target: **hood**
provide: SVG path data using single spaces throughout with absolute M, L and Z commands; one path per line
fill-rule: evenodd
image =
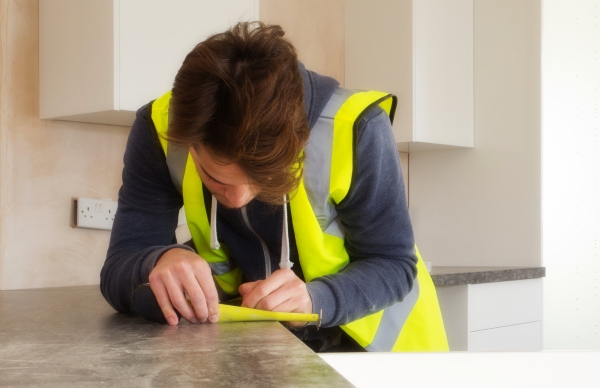
M 319 116 L 333 93 L 339 85 L 338 81 L 330 77 L 321 75 L 312 71 L 306 69 L 302 62 L 298 62 L 300 72 L 304 81 L 304 90 L 305 106 L 307 114 L 309 126 L 311 129 L 315 124 Z

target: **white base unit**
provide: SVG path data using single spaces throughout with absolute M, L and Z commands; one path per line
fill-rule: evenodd
M 541 321 L 534 322 L 489 329 L 468 332 L 468 351 L 541 351 Z
M 523 280 L 444 287 L 436 288 L 449 343 L 450 350 L 465 351 L 541 351 L 542 294 L 542 279 Z
M 132 125 L 137 109 L 171 89 L 175 76 L 185 57 L 196 45 L 214 33 L 223 32 L 239 21 L 249 21 L 258 19 L 258 0 L 172 0 L 167 2 L 162 0 L 40 0 L 39 9 L 40 61 L 40 118 L 122 125 Z

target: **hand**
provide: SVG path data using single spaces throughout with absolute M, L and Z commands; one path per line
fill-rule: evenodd
M 195 253 L 181 248 L 173 248 L 164 253 L 160 258 L 149 276 L 149 283 L 163 314 L 170 325 L 178 325 L 178 319 L 174 308 L 187 320 L 192 323 L 209 321 L 213 323 L 218 321 L 219 311 L 218 296 L 210 268 L 207 262 Z M 191 304 L 185 299 L 184 290 L 190 298 Z
M 261 280 L 245 283 L 240 286 L 238 291 L 242 297 L 242 307 L 254 308 L 271 311 L 283 312 L 312 313 L 312 301 L 306 287 L 306 284 L 299 278 L 295 274 L 291 269 L 281 269 L 272 273 L 272 275 L 265 280 Z M 306 322 L 289 322 L 289 326 L 302 326 Z

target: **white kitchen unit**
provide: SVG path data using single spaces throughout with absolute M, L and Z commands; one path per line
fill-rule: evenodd
M 476 284 L 468 284 L 435 288 L 436 289 L 451 351 L 541 351 L 542 327 L 542 278 Z
M 399 98 L 394 124 L 394 132 L 399 150 L 407 152 L 462 147 L 474 147 L 473 78 L 473 0 L 345 0 L 345 86 L 350 88 L 380 90 L 395 94 Z
M 39 0 L 40 69 L 40 118 L 123 125 L 132 125 L 137 109 L 171 89 L 174 78 L 185 57 L 193 47 L 211 34 L 224 31 L 239 21 L 258 19 L 258 0 L 169 0 L 96 0 L 92 1 L 70 0 Z

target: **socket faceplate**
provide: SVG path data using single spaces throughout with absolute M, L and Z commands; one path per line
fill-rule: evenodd
M 106 230 L 112 230 L 115 214 L 117 210 L 118 202 L 110 200 L 104 200 L 81 197 L 73 199 L 73 214 L 72 227 Z M 178 217 L 178 226 L 187 224 L 184 208 L 181 207 Z
M 74 227 L 107 230 L 111 230 L 114 221 L 114 217 L 117 210 L 118 203 L 111 200 L 103 200 L 80 197 L 74 200 Z

